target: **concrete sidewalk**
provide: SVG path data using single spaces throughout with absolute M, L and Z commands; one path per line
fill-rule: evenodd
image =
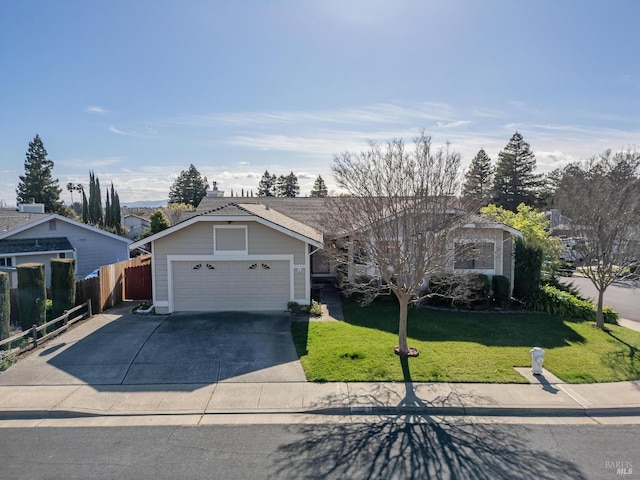
M 299 382 L 277 383 L 222 383 L 201 385 L 123 385 L 104 387 L 99 391 L 89 385 L 33 386 L 0 386 L 0 427 L 66 425 L 95 425 L 236 423 L 243 420 L 258 423 L 284 415 L 302 421 L 357 421 L 365 416 L 386 417 L 410 416 L 449 417 L 490 417 L 495 421 L 510 421 L 517 416 L 520 423 L 640 423 L 640 381 L 615 383 L 574 385 L 546 383 L 536 384 L 362 383 L 317 383 Z
M 30 383 L 24 378 L 18 383 L 9 382 L 13 377 L 5 372 L 5 381 L 0 382 L 0 427 L 41 426 L 139 425 L 225 423 L 352 422 L 386 419 L 399 419 L 405 421 L 426 421 L 437 418 L 453 418 L 460 421 L 492 421 L 517 423 L 640 423 L 640 381 L 597 384 L 567 385 L 545 370 L 543 376 L 533 376 L 529 368 L 518 369 L 531 384 L 399 383 L 312 383 L 301 381 L 270 381 L 257 373 L 250 380 L 239 376 L 199 383 L 183 378 L 181 383 L 157 383 L 123 384 L 116 382 L 98 383 L 67 375 L 60 382 L 53 382 L 58 377 L 49 374 L 38 384 Z M 60 354 L 88 335 L 130 312 L 130 306 L 126 305 L 100 315 L 70 331 L 44 347 L 33 361 L 47 362 L 47 355 Z M 136 331 L 153 318 L 140 321 Z M 638 328 L 637 322 L 629 322 L 631 328 Z M 333 315 L 341 313 L 334 307 Z

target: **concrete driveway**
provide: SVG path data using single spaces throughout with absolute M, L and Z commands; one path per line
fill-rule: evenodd
M 52 340 L 19 361 L 5 372 L 0 373 L 0 385 L 91 385 L 98 389 L 102 386 L 115 385 L 144 385 L 177 384 L 199 386 L 203 384 L 223 382 L 293 382 L 306 381 L 293 344 L 288 315 L 228 312 L 218 313 L 178 313 L 166 316 L 134 316 L 122 307 L 119 312 L 111 310 L 86 321 L 78 327 Z

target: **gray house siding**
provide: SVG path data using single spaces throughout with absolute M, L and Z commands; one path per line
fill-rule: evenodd
M 214 254 L 214 226 L 228 226 L 227 222 L 200 221 L 159 239 L 153 242 L 154 288 L 154 302 L 169 302 L 169 274 L 167 256 L 172 255 L 186 255 L 195 257 L 199 256 L 206 257 L 213 256 L 224 262 L 225 254 Z M 246 226 L 248 239 L 247 252 L 232 258 L 237 258 L 247 255 L 257 256 L 264 255 L 293 255 L 293 291 L 294 299 L 302 300 L 308 298 L 306 275 L 306 268 L 299 268 L 306 263 L 306 243 L 297 239 L 254 221 L 241 222 L 235 220 L 232 226 L 237 227 Z M 161 314 L 165 308 L 161 306 L 157 310 Z
M 48 221 L 11 236 L 9 238 L 16 239 L 58 237 L 66 237 L 75 249 L 76 269 L 78 278 L 82 278 L 97 268 L 101 266 L 129 259 L 128 243 L 123 239 L 114 238 L 93 230 L 59 220 L 55 220 L 53 224 Z

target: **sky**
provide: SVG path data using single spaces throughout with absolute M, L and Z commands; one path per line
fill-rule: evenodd
M 16 205 L 16 191 L 29 142 L 39 133 L 54 165 L 53 174 L 63 188 L 61 199 L 71 202 L 67 182 L 88 184 L 90 171 L 94 171 L 103 186 L 113 182 L 122 203 L 165 199 L 177 175 L 191 164 L 226 193 L 256 190 L 262 173 L 298 175 L 302 195 L 308 194 L 316 177 L 321 174 L 331 191 L 337 189 L 330 169 L 335 154 L 365 150 L 369 142 L 403 138 L 407 144 L 423 129 L 438 147 L 450 142 L 466 167 L 481 147 L 494 161 L 516 131 L 522 134 L 536 156 L 539 174 L 611 149 L 616 150 L 640 145 L 640 3 L 636 0 L 446 0 L 394 1 L 306 0 L 232 0 L 3 0 L 0 4 L 0 203 Z

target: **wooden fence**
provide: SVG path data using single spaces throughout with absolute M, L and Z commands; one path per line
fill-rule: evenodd
M 120 304 L 125 297 L 124 293 L 125 273 L 126 268 L 150 264 L 151 258 L 150 254 L 101 267 L 99 271 L 100 287 L 100 295 L 99 312 Z
M 5 349 L 12 352 L 11 343 L 20 343 L 16 349 L 21 352 L 31 347 L 35 348 L 41 343 L 65 331 L 71 325 L 78 321 L 92 316 L 91 300 L 85 303 L 77 306 L 67 311 L 61 316 L 46 322 L 39 326 L 35 325 L 29 329 L 20 333 L 0 341 L 0 350 Z M 60 326 L 52 330 L 50 328 L 57 324 Z M 31 341 L 25 341 L 30 337 Z

